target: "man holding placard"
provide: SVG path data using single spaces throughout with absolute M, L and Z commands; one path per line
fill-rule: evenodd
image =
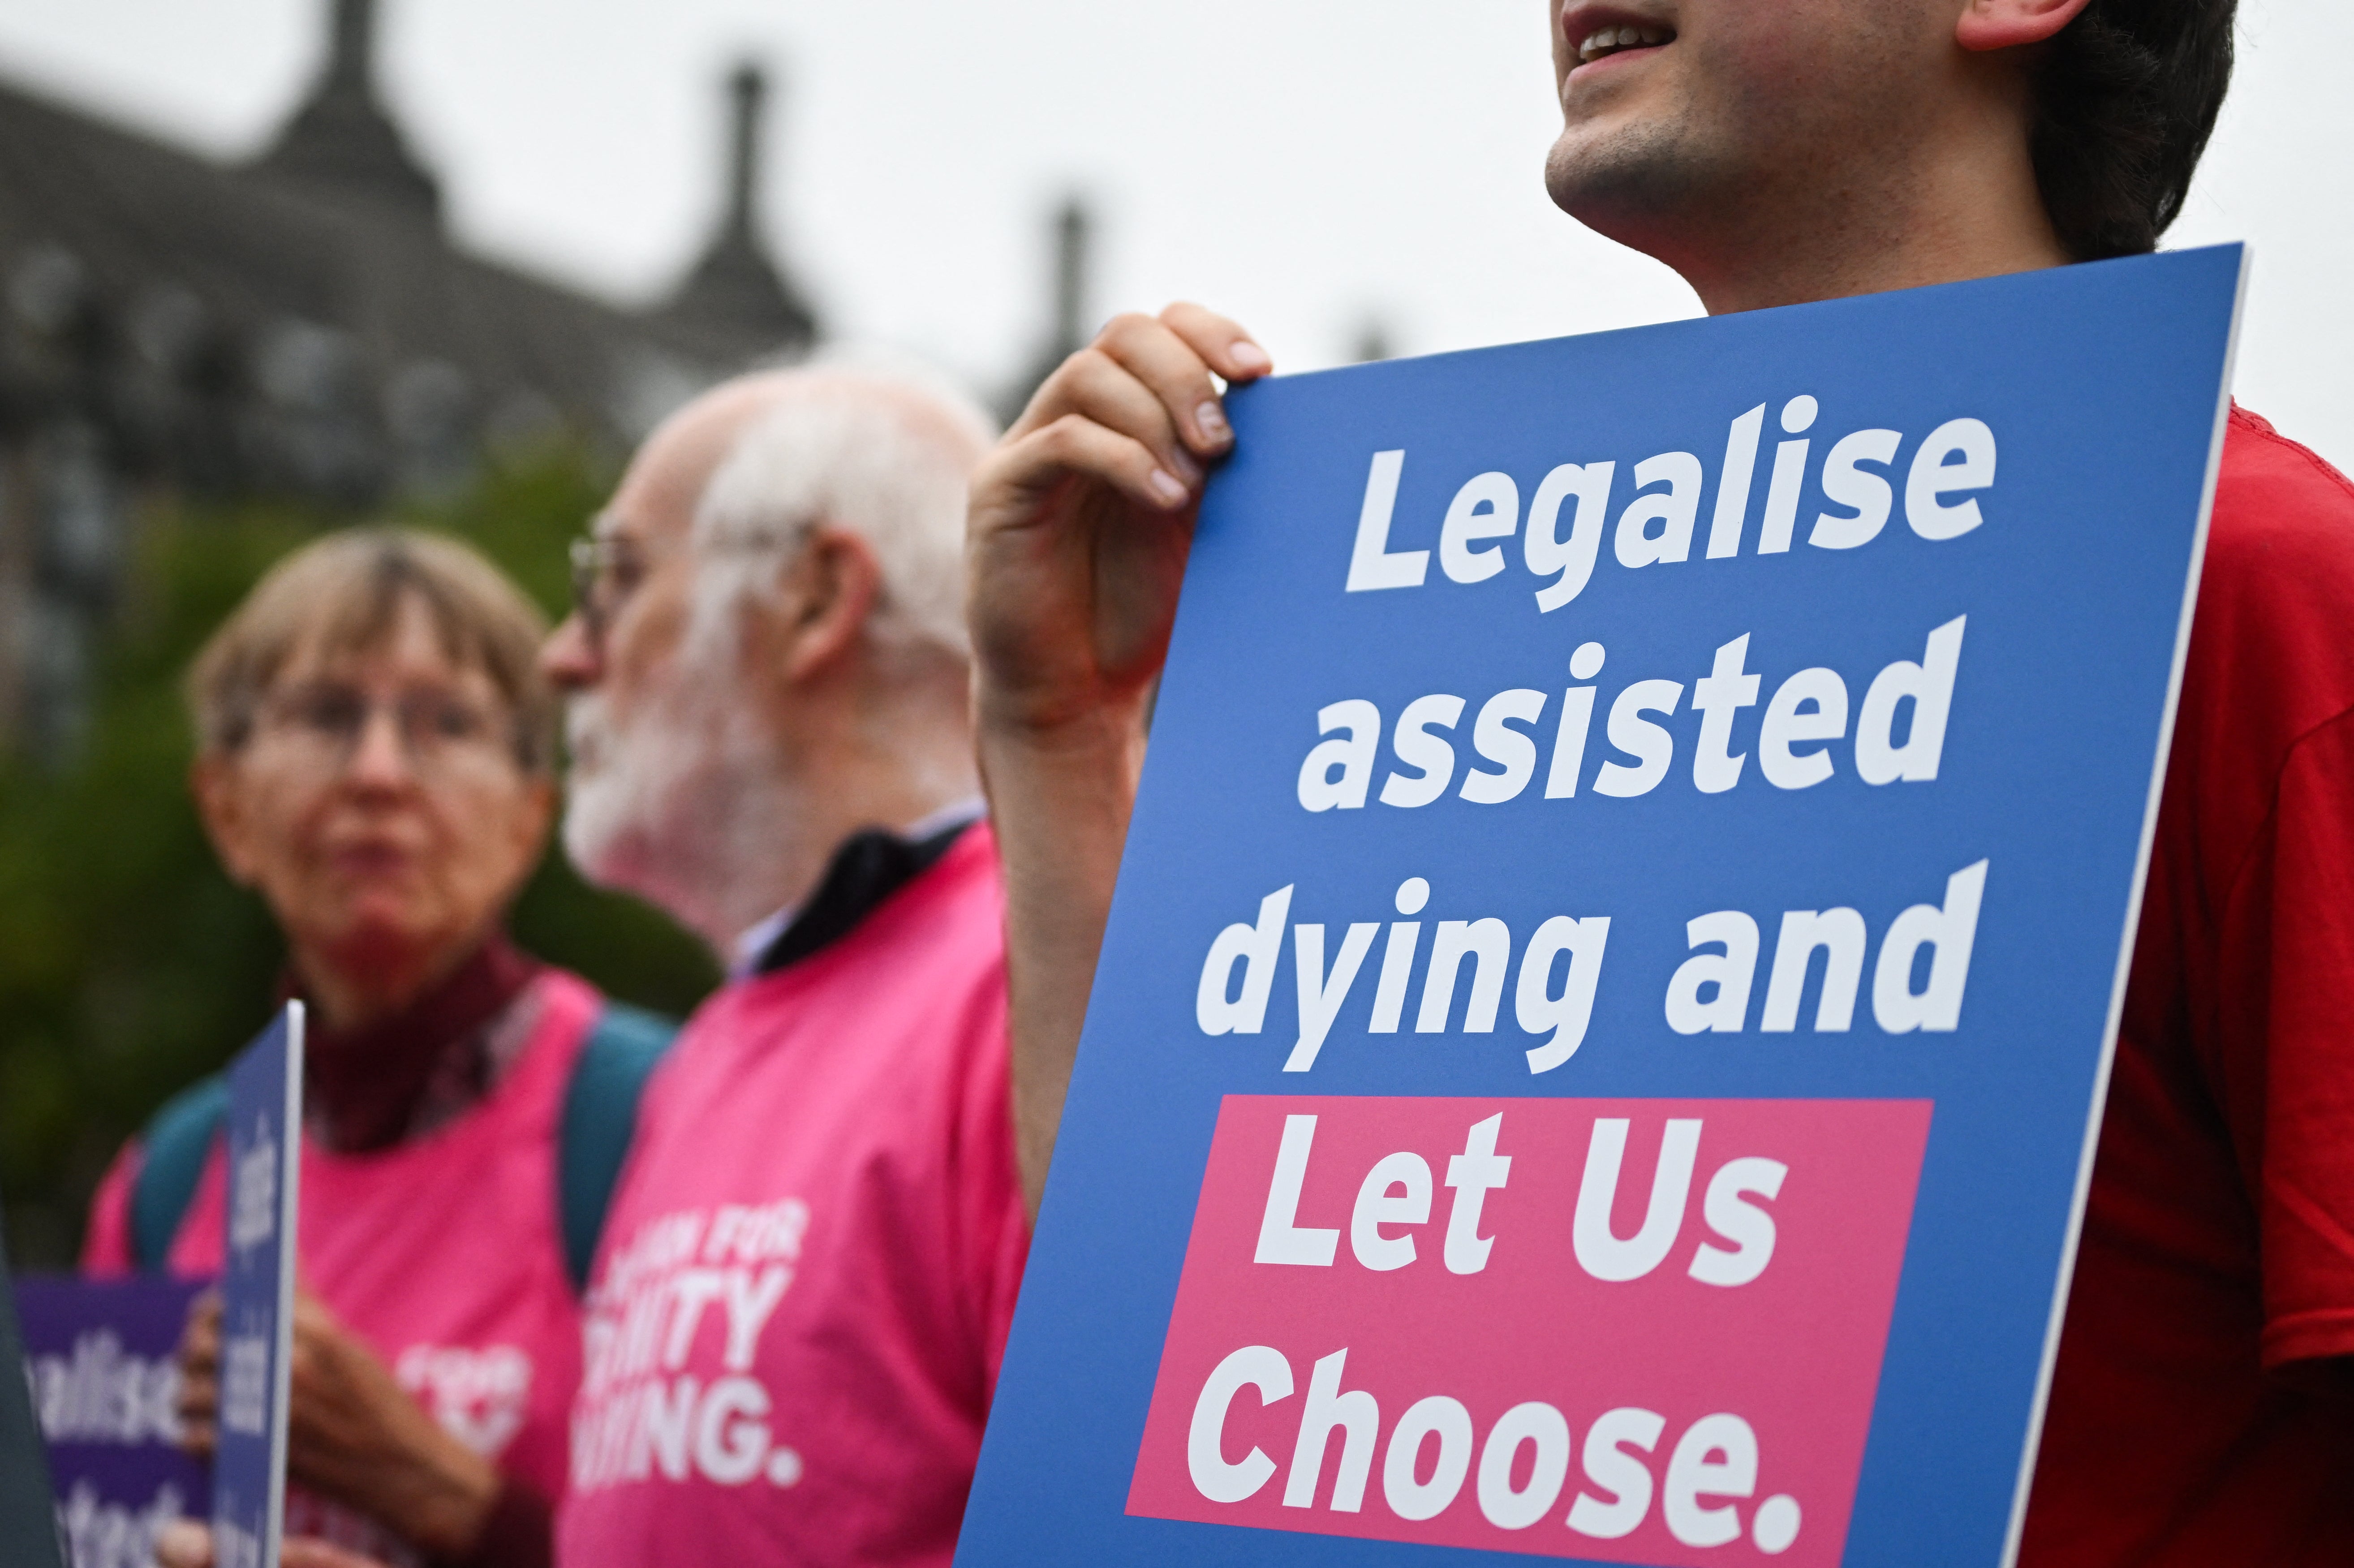
M 2161 803 L 2024 1535 L 1996 1529 L 1994 1544 L 2031 1563 L 2340 1562 L 2354 1536 L 2354 1413 L 2340 1402 L 2354 1350 L 2354 493 L 2326 464 L 2235 408 L 2220 443 L 2221 472 Z M 1876 0 L 1746 6 L 1734 0 L 1554 7 L 1552 40 L 1565 123 L 1547 166 L 1555 201 L 1580 221 L 1677 267 L 1716 314 L 2032 271 L 2148 250 L 2179 208 L 2230 69 L 2232 5 L 2212 0 Z M 1270 357 L 1235 325 L 1193 305 L 1119 319 L 1051 378 L 977 481 L 970 531 L 981 749 L 1006 864 L 1017 1105 L 1027 1191 L 1037 1202 L 1098 954 L 1206 468 L 1235 446 L 1214 377 L 1246 384 Z M 1466 1107 L 1440 1164 L 1364 1144 L 1372 1168 L 1350 1224 L 1310 1222 L 1315 1160 L 1337 1158 L 1312 1114 L 1220 1122 L 1197 1225 L 1229 1197 L 1250 1203 L 1247 1264 L 1405 1267 L 1394 1226 L 1427 1220 L 1446 1269 L 1469 1276 L 1500 1228 L 1482 1229 L 1478 1198 L 1539 1179 L 1510 1152 L 1531 1112 L 1505 1113 L 1499 1130 Z M 1986 863 L 1940 867 L 1952 874 L 1895 925 L 1871 934 L 1903 961 L 1861 973 L 1862 928 L 1835 1006 L 1849 910 L 1802 910 L 1795 977 L 1736 911 L 1691 923 L 1696 957 L 1675 972 L 1665 1022 L 1699 1041 L 1744 1018 L 1773 1038 L 1796 1023 L 1817 947 L 1831 954 L 1811 1024 L 1845 1031 L 1850 1015 L 1924 1040 L 1957 1026 Z M 1759 688 L 1767 652 L 1728 640 L 1692 684 L 1692 750 L 1673 751 L 1698 792 L 1804 789 L 1821 747 L 1792 743 L 1850 734 L 1865 784 L 1904 791 L 1938 776 L 1925 715 L 1942 724 L 1966 629 L 1939 621 L 1897 662 L 1783 698 L 1797 678 Z M 1193 1488 L 1214 1508 L 1263 1489 L 1306 1511 L 1279 1526 L 1368 1534 L 1369 1373 L 1334 1358 L 1235 1351 L 1193 1410 Z M 1734 418 L 1712 514 L 1693 515 L 1702 464 L 1686 452 L 1648 458 L 1638 485 L 1669 484 L 1655 527 L 1619 519 L 1622 567 L 1789 549 L 1817 400 L 1793 387 Z M 1670 680 L 1627 689 L 1605 722 L 1592 687 L 1500 692 L 1479 710 L 1479 753 L 1503 765 L 1462 790 L 1644 794 L 1670 754 Z M 1434 736 L 1454 730 L 1468 754 L 1475 723 L 1458 697 L 1417 698 L 1405 716 L 1336 689 L 1303 745 L 1298 803 L 1308 811 L 1413 810 L 1444 789 Z M 1961 495 L 1993 484 L 2003 409 L 1955 408 L 1935 429 L 1852 431 L 1821 455 L 1823 495 L 1842 502 L 1833 471 L 1904 492 L 1902 513 L 1927 549 L 1977 525 Z M 1408 549 L 1398 495 L 1406 440 L 1383 438 L 1364 488 L 1349 591 L 1470 582 L 1500 569 L 1504 487 L 1458 492 L 1436 549 Z M 1358 970 L 1380 971 L 1372 1033 L 1400 1028 L 1430 880 L 1346 927 L 1299 924 L 1299 1070 L 1310 1068 Z M 1197 1015 L 1203 1034 L 1259 1029 L 1302 879 L 1238 910 L 1204 970 Z M 1597 1493 L 1580 1494 L 1564 1534 L 1514 1549 L 1601 1552 L 1636 1493 L 1598 1485 L 1616 1454 L 1655 1444 L 1673 1490 L 1685 1443 L 1606 1419 L 1585 1436 Z M 1569 524 L 1582 483 L 1608 503 L 1608 462 L 1588 462 L 1551 494 L 1549 514 L 1574 536 L 1540 538 L 1532 500 L 1527 565 L 1560 572 L 1554 609 L 1585 586 L 1600 526 Z M 1556 1068 L 1586 1027 L 1576 1006 L 1580 962 L 1599 968 L 1606 932 L 1564 916 L 1553 939 L 1569 970 L 1559 999 L 1522 981 L 1521 1022 L 1562 1007 Z M 1728 1513 L 1696 1499 L 1742 1494 L 1727 1445 L 1696 1438 L 1673 1541 L 1698 1548 Z M 1219 1414 L 1254 1401 L 1306 1415 L 1285 1481 Z M 1511 1005 L 1490 979 L 1480 927 L 1511 940 L 1503 920 L 1440 922 L 1474 1014 Z M 1762 1173 L 1709 1185 L 1709 1220 L 1721 1236 L 1774 1206 Z M 1844 550 L 1888 523 L 1893 495 L 1845 515 L 1828 510 L 1798 541 Z M 1005 1535 L 986 1455 L 966 1552 L 994 1562 Z M 1761 1552 L 1808 1541 L 1786 1497 L 1755 1506 L 1754 1542 Z M 1921 1132 L 1889 1101 L 1840 1136 L 1893 1149 Z M 1591 1227 L 1579 1198 L 1579 1262 L 1596 1279 L 1621 1244 L 1606 1210 Z M 1232 1139 L 1260 1139 L 1274 1165 L 1230 1193 L 1219 1160 Z M 1400 765 L 1367 805 L 1349 747 L 1390 742 Z M 1051 1302 L 1064 1270 L 1051 1215 L 1033 1259 L 1033 1292 Z M 1381 1487 L 1406 1520 L 1424 1481 L 1411 1443 Z M 1723 1285 L 1760 1255 L 1702 1246 L 1691 1277 Z M 1159 1498 L 1141 1460 L 1128 1514 L 1215 1518 Z M 1954 355 L 1972 332 L 2039 329 L 1986 303 L 1956 327 Z M 1565 646 L 1571 680 L 1589 682 L 1604 663 L 1599 641 Z M 1426 982 L 1416 1029 L 1445 1029 L 1451 994 Z M 1017 1322 L 1008 1390 L 1024 1389 L 1024 1328 Z M 1482 1462 L 1480 1504 L 1515 1493 Z M 1946 1374 L 1967 1385 L 1978 1370 L 1956 1343 Z M 1317 1479 L 1329 1448 L 1341 1472 L 1329 1505 Z M 1702 356 L 1662 360 L 1662 373 L 1697 376 Z M 1037 1412 L 1020 1410 L 1005 1441 L 1026 1442 Z M 1068 1196 L 1094 1224 L 1094 1186 Z

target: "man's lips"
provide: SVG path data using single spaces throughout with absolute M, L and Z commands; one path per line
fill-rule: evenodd
M 1570 58 L 1570 74 L 1582 74 L 1612 61 L 1647 56 L 1673 41 L 1676 30 L 1667 25 L 1613 6 L 1587 5 L 1564 11 L 1561 22 Z
M 1588 62 L 1573 64 L 1564 80 L 1584 83 L 1632 68 L 1637 63 L 1661 53 L 1661 47 L 1652 46 L 1617 50 Z

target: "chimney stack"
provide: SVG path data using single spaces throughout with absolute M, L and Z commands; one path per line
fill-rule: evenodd
M 1089 342 L 1088 275 L 1094 225 L 1093 215 L 1083 197 L 1072 194 L 1055 210 L 1052 224 L 1054 265 L 1049 332 L 1020 376 L 1003 389 L 997 410 L 1002 421 L 1009 425 L 1018 418 L 1039 386 L 1062 362 Z
M 1056 217 L 1056 264 L 1055 306 L 1055 357 L 1057 363 L 1087 343 L 1086 304 L 1092 218 L 1085 204 L 1076 196 L 1066 199 Z
M 305 195 L 336 202 L 360 202 L 376 210 L 438 224 L 440 200 L 438 182 L 415 156 L 378 97 L 374 78 L 375 37 L 377 17 L 376 0 L 331 0 L 329 51 L 325 65 L 309 96 L 288 122 L 276 142 L 252 166 L 259 172 L 301 189 Z
M 373 94 L 375 0 L 334 0 L 327 76 L 337 83 Z
M 727 77 L 727 130 L 725 209 L 710 245 L 657 320 L 701 337 L 721 357 L 738 361 L 806 354 L 819 334 L 815 313 L 767 249 L 758 224 L 759 158 L 764 133 L 769 85 L 766 74 L 756 62 L 745 61 Z
M 733 100 L 726 228 L 748 238 L 754 234 L 759 148 L 767 90 L 766 76 L 757 65 L 746 61 L 730 75 L 729 89 Z

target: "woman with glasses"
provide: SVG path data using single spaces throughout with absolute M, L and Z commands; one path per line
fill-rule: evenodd
M 507 906 L 542 854 L 554 810 L 557 701 L 536 667 L 546 622 L 498 570 L 461 543 L 407 531 L 364 528 L 323 538 L 273 568 L 200 653 L 187 687 L 199 747 L 191 781 L 204 823 L 230 876 L 260 893 L 287 939 L 282 993 L 309 1006 L 293 1410 L 288 1531 L 323 1536 L 391 1562 L 546 1563 L 549 1513 L 567 1476 L 565 1424 L 580 1365 L 578 1293 L 634 1118 L 637 1092 L 670 1030 L 515 949 L 502 928 Z M 84 1263 L 95 1274 L 144 1267 L 198 1277 L 217 1271 L 223 1251 L 223 1087 L 216 1078 L 171 1101 L 117 1160 L 96 1198 Z M 184 1410 L 194 1446 L 207 1446 L 217 1396 L 217 1307 L 207 1299 L 190 1320 Z

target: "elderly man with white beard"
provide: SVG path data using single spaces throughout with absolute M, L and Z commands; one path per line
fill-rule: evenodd
M 650 898 L 705 936 L 729 963 L 730 980 L 692 1019 L 648 1086 L 587 1297 L 586 1372 L 573 1417 L 570 1492 L 558 1513 L 557 1557 L 568 1568 L 768 1562 L 804 1564 L 946 1564 L 951 1556 L 1028 1242 L 1013 1139 L 997 853 L 980 810 L 968 708 L 960 543 L 968 476 L 991 439 L 985 419 L 960 400 L 897 376 L 820 368 L 745 376 L 691 403 L 647 440 L 576 556 L 578 607 L 546 645 L 544 668 L 567 695 L 574 762 L 564 838 L 584 874 Z

